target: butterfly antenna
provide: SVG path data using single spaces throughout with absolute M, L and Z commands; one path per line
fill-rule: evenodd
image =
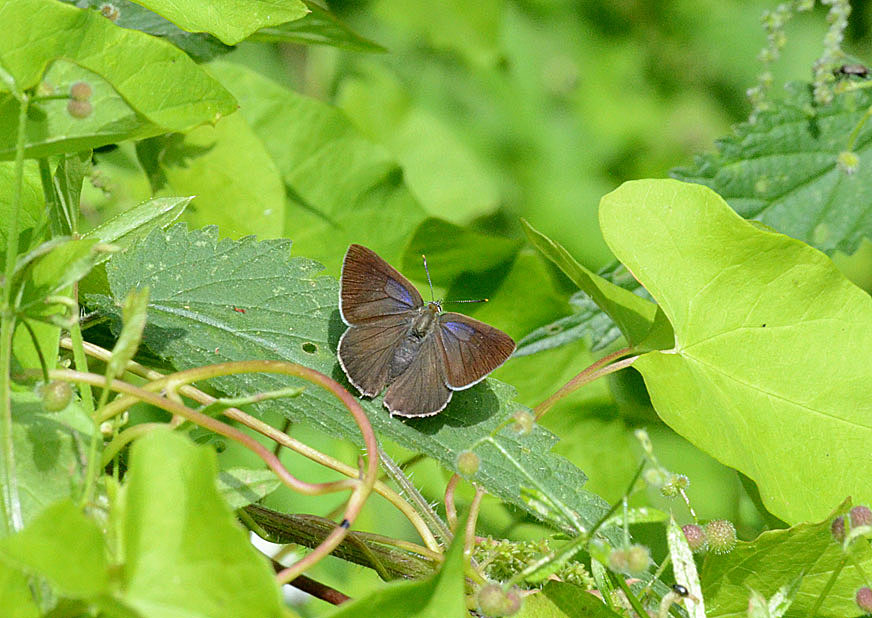
M 484 298 L 484 299 L 462 300 L 449 300 L 443 302 L 458 303 L 482 303 L 489 302 L 489 298 Z
M 435 300 L 435 296 L 429 271 L 427 263 L 426 256 L 422 253 L 422 257 L 424 269 L 427 276 L 428 282 L 430 288 L 431 294 L 431 300 Z

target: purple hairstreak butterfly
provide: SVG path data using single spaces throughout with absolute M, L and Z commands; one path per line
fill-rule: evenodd
M 387 386 L 383 403 L 391 414 L 406 417 L 422 417 L 437 414 L 447 406 L 454 391 L 466 389 L 478 383 L 507 360 L 515 349 L 515 342 L 502 331 L 465 315 L 442 311 L 441 301 L 424 302 L 417 290 L 407 279 L 370 249 L 353 243 L 348 247 L 342 266 L 339 308 L 342 319 L 349 327 L 339 340 L 338 357 L 341 366 L 352 385 L 364 396 L 375 397 Z

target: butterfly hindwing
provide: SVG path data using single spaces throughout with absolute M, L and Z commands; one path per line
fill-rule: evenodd
M 503 332 L 489 325 L 462 314 L 447 312 L 440 315 L 438 334 L 441 344 L 446 385 L 453 390 L 461 390 L 474 385 L 505 362 L 515 350 L 515 342 Z
M 391 383 L 384 397 L 384 404 L 392 414 L 407 417 L 429 416 L 438 413 L 446 407 L 451 398 L 452 392 L 445 383 L 442 354 L 434 331 L 422 342 L 417 355 L 404 371 Z
M 367 324 L 349 327 L 340 339 L 337 352 L 340 364 L 350 382 L 365 396 L 371 397 L 380 393 L 388 383 L 391 363 L 395 351 L 407 333 L 412 317 L 401 314 L 372 320 Z

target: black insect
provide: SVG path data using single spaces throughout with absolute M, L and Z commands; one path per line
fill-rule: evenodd
M 689 592 L 685 586 L 675 583 L 672 587 L 673 592 L 677 594 L 682 597 L 687 597 L 689 594 Z
M 870 68 L 862 64 L 846 64 L 841 66 L 834 71 L 834 74 L 849 77 L 858 77 L 864 79 L 870 77 Z

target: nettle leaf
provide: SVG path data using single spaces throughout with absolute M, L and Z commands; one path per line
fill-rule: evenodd
M 814 103 L 810 84 L 794 83 L 787 90 L 787 96 L 770 110 L 759 113 L 755 121 L 736 125 L 733 134 L 717 142 L 717 152 L 698 157 L 691 167 L 673 170 L 672 175 L 677 179 L 703 184 L 716 190 L 741 217 L 756 219 L 781 232 L 803 241 L 830 255 L 837 250 L 850 254 L 856 250 L 861 240 L 872 236 L 872 212 L 868 207 L 872 194 L 872 127 L 865 115 L 872 102 L 872 91 L 864 89 L 836 95 L 830 105 L 818 106 Z M 837 156 L 849 149 L 854 129 L 860 129 L 852 150 L 860 158 L 857 170 L 851 174 L 838 167 Z
M 334 353 L 344 327 L 338 312 L 338 281 L 318 274 L 322 266 L 302 257 L 289 258 L 290 241 L 218 240 L 215 228 L 189 232 L 181 225 L 164 232 L 157 232 L 106 265 L 113 298 L 90 297 L 90 301 L 117 317 L 117 305 L 129 289 L 148 286 L 151 292 L 144 342 L 151 350 L 180 369 L 226 361 L 258 359 L 279 359 L 303 364 L 347 384 Z M 521 437 L 509 427 L 497 430 L 499 425 L 521 406 L 513 401 L 514 389 L 491 378 L 470 389 L 457 392 L 445 413 L 412 422 L 390 417 L 379 398 L 360 401 L 379 435 L 434 458 L 447 468 L 455 471 L 458 453 L 473 448 L 482 461 L 474 480 L 499 498 L 534 513 L 521 496 L 523 487 L 545 494 L 575 526 L 591 526 L 608 508 L 600 498 L 581 489 L 587 479 L 582 471 L 550 451 L 558 438 L 540 427 Z M 270 407 L 295 422 L 306 422 L 329 434 L 362 444 L 359 431 L 345 408 L 325 390 L 309 387 L 299 397 L 268 402 Z M 211 382 L 232 397 L 301 384 L 286 376 L 258 375 L 225 376 Z
M 872 460 L 863 456 L 872 437 L 872 364 L 867 362 L 872 346 L 872 298 L 843 277 L 826 256 L 794 238 L 762 230 L 739 217 L 718 195 L 704 186 L 669 180 L 629 181 L 602 199 L 599 216 L 606 241 L 617 256 L 650 292 L 674 327 L 675 348 L 641 355 L 632 366 L 642 373 L 656 411 L 668 425 L 706 452 L 755 480 L 766 508 L 789 523 L 819 518 L 849 495 L 862 502 L 872 501 L 872 489 L 867 480 L 872 471 Z
M 855 543 L 851 550 L 852 561 L 858 568 L 842 568 L 843 550 L 833 539 L 830 528 L 834 515 L 845 512 L 843 506 L 821 522 L 799 524 L 790 528 L 765 532 L 752 542 L 739 542 L 730 554 L 721 555 L 707 554 L 701 570 L 701 579 L 709 616 L 740 618 L 747 615 L 749 590 L 753 590 L 767 598 L 784 595 L 791 602 L 787 616 L 807 616 L 821 594 L 826 594 L 823 603 L 813 615 L 819 618 L 841 618 L 859 614 L 853 597 L 857 589 L 867 584 L 862 573 L 872 568 L 872 550 L 867 543 Z M 828 589 L 828 581 L 836 570 L 840 571 L 832 589 Z
M 279 42 L 296 43 L 306 45 L 316 44 L 336 47 L 358 52 L 386 52 L 385 48 L 353 31 L 331 12 L 312 2 L 305 2 L 310 12 L 300 19 L 275 26 L 262 28 L 248 38 L 251 41 L 268 42 L 272 43 Z
M 403 172 L 385 149 L 364 137 L 340 110 L 282 87 L 241 65 L 216 61 L 209 68 L 241 102 L 240 113 L 263 143 L 281 173 L 290 202 L 286 212 L 284 234 L 294 237 L 294 252 L 329 263 L 343 254 L 350 242 L 361 242 L 389 261 L 397 264 L 406 241 L 426 215 L 403 181 Z
M 65 92 L 73 81 L 84 80 L 92 86 L 91 114 L 84 118 L 73 118 L 66 110 L 67 100 L 40 101 L 28 118 L 26 152 L 28 157 L 41 157 L 60 152 L 75 152 L 133 137 L 144 137 L 170 131 L 184 131 L 205 122 L 213 122 L 235 110 L 236 104 L 232 96 L 186 55 L 171 45 L 137 31 L 119 28 L 95 11 L 79 9 L 53 0 L 24 0 L 0 4 L 0 22 L 5 25 L 4 35 L 0 40 L 0 63 L 13 78 L 18 89 L 31 89 L 44 79 L 47 87 Z M 10 94 L 0 94 L 0 157 L 10 158 L 14 155 L 17 131 L 18 102 Z
M 118 523 L 125 548 L 124 601 L 146 616 L 161 617 L 203 615 L 232 618 L 249 615 L 277 617 L 282 615 L 279 591 L 268 563 L 250 544 L 244 530 L 240 528 L 216 487 L 217 464 L 214 451 L 207 447 L 194 446 L 186 437 L 161 429 L 146 435 L 133 445 L 126 480 L 126 500 L 122 521 Z

